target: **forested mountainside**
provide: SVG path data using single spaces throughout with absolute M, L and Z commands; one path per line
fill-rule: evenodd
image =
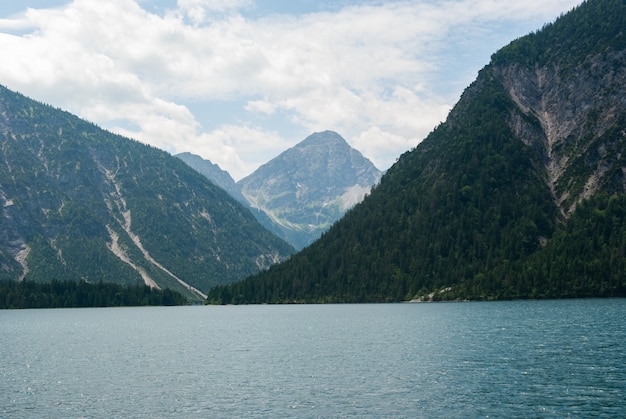
M 241 279 L 285 258 L 293 252 L 293 248 L 260 226 L 248 210 L 183 162 L 161 150 L 107 132 L 70 114 L 27 98 L 0 86 L 0 279 L 11 280 L 113 282 L 125 285 L 142 284 L 160 288 L 171 288 L 191 297 L 201 297 L 213 286 Z
M 350 208 L 360 201 L 380 179 L 382 174 L 375 166 L 358 151 L 350 146 L 343 137 L 332 131 L 316 132 L 260 167 L 255 172 L 236 183 L 252 208 L 260 211 L 275 224 L 273 230 L 297 249 L 301 249 L 315 240 L 346 212 Z
M 227 171 L 222 170 L 219 166 L 197 155 L 187 152 L 175 155 L 188 165 L 203 175 L 212 182 L 223 189 L 252 212 L 253 215 L 261 225 L 271 232 L 294 246 L 295 244 L 289 241 L 278 224 L 271 220 L 266 213 L 256 208 L 251 207 L 250 204 L 241 192 L 241 188 L 234 180 Z
M 350 211 L 315 243 L 286 262 L 231 286 L 214 288 L 208 296 L 211 303 L 310 302 L 364 302 L 421 299 L 473 299 L 626 296 L 626 146 L 626 2 L 622 0 L 589 0 L 540 30 L 515 41 L 497 52 L 466 91 L 449 115 L 418 147 L 400 157 L 367 199 Z

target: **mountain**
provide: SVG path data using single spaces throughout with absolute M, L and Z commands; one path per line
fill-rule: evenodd
M 278 228 L 284 238 L 298 249 L 305 247 L 320 236 L 325 231 L 350 208 L 360 201 L 380 179 L 381 173 L 374 165 L 359 152 L 351 147 L 338 133 L 326 131 L 312 134 L 301 142 L 260 167 L 253 173 L 237 183 L 243 195 L 253 208 L 257 208 L 267 215 Z
M 279 224 L 275 223 L 266 213 L 256 208 L 251 207 L 246 198 L 242 195 L 240 186 L 236 184 L 234 180 L 227 171 L 223 170 L 216 164 L 197 155 L 187 152 L 175 155 L 188 165 L 210 180 L 212 182 L 226 191 L 234 198 L 248 208 L 259 223 L 271 232 L 284 240 L 289 241 Z M 289 244 L 295 246 L 294 242 Z
M 240 282 L 211 290 L 208 300 L 215 303 L 266 302 L 356 302 L 449 299 L 541 298 L 626 295 L 626 3 L 622 0 L 589 0 L 540 30 L 514 41 L 496 53 L 466 90 L 447 118 L 416 148 L 402 155 L 383 177 L 379 185 L 317 241 L 287 261 Z
M 240 187 L 236 183 L 227 171 L 223 170 L 216 164 L 204 159 L 200 156 L 187 152 L 182 153 L 174 155 L 181 159 L 188 165 L 203 175 L 215 184 L 226 191 L 234 198 L 245 205 L 248 205 L 248 203 L 241 193 Z
M 107 132 L 70 114 L 32 100 L 0 86 L 0 279 L 43 281 L 84 280 L 88 282 L 113 282 L 125 285 L 147 284 L 153 287 L 174 289 L 194 298 L 200 298 L 213 286 L 241 279 L 285 258 L 293 251 L 291 247 L 258 224 L 248 209 L 180 160 L 160 150 Z
M 247 177 L 236 183 L 228 173 L 209 161 L 190 153 L 181 153 L 176 156 L 232 195 L 235 199 L 247 205 L 260 224 L 298 249 L 305 247 L 316 239 L 350 208 L 360 201 L 380 179 L 383 173 L 359 152 L 351 147 L 338 133 L 326 131 L 313 134 L 295 146 L 282 153 Z

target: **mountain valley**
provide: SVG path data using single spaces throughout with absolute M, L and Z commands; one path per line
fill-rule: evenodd
M 218 185 L 224 188 L 237 200 L 248 205 L 259 222 L 271 231 L 291 244 L 298 250 L 313 242 L 349 209 L 362 200 L 375 184 L 379 181 L 382 174 L 374 165 L 359 152 L 353 148 L 337 133 L 329 131 L 312 134 L 301 142 L 260 167 L 254 172 L 236 183 L 228 174 L 212 163 L 188 153 L 176 155 Z
M 626 34 L 626 5 L 623 0 L 587 0 L 554 22 L 496 51 L 447 116 L 419 145 L 403 154 L 384 175 L 335 131 L 316 132 L 237 182 L 215 164 L 189 153 L 175 155 L 109 132 L 70 114 L 0 86 L 0 281 L 47 283 L 65 281 L 94 284 L 102 283 L 176 291 L 191 301 L 223 304 L 388 302 L 446 300 L 478 300 L 626 296 Z
M 365 200 L 353 208 L 320 239 L 287 261 L 243 281 L 212 290 L 208 298 L 213 303 L 372 302 L 441 299 L 479 299 L 626 296 L 626 58 L 626 4 L 620 0 L 590 0 L 536 32 L 516 40 L 495 53 L 443 122 L 416 148 L 402 155 Z
M 107 132 L 66 112 L 41 104 L 0 86 L 0 202 L 2 206 L 0 221 L 0 279 L 37 281 L 66 280 L 94 282 L 112 282 L 126 285 L 145 284 L 155 288 L 169 288 L 183 293 L 191 299 L 203 299 L 211 286 L 231 282 L 268 267 L 293 253 L 293 248 L 263 228 L 245 207 L 180 160 L 162 151 Z

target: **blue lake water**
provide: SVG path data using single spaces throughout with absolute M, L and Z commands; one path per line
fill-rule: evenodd
M 183 417 L 425 417 L 465 418 L 482 417 L 626 417 L 626 299 L 588 300 L 362 305 L 315 305 L 67 309 L 0 311 L 0 416 L 12 418 L 54 418 L 99 417 L 150 418 Z

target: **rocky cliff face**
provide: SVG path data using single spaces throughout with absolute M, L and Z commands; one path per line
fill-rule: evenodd
M 302 248 L 317 238 L 347 211 L 351 207 L 362 200 L 374 184 L 380 180 L 381 172 L 355 149 L 351 148 L 343 138 L 335 132 L 327 131 L 313 134 L 297 145 L 281 154 L 238 183 L 244 196 L 253 208 L 261 210 L 278 226 L 285 238 L 297 248 Z
M 568 14 L 496 52 L 444 121 L 415 148 L 399 157 L 369 196 L 339 221 L 322 238 L 288 260 L 221 293 L 217 288 L 209 300 L 228 303 L 230 295 L 251 295 L 245 302 L 289 301 L 338 302 L 393 301 L 416 298 L 477 299 L 612 296 L 626 296 L 626 3 L 622 0 L 586 0 Z
M 492 73 L 503 85 L 519 108 L 510 115 L 510 124 L 518 137 L 541 154 L 547 183 L 562 214 L 566 216 L 572 213 L 577 203 L 593 194 L 603 185 L 615 184 L 619 187 L 611 192 L 623 192 L 625 162 L 622 155 L 626 138 L 626 132 L 612 132 L 615 127 L 623 126 L 626 107 L 626 67 L 615 64 L 624 62 L 624 50 L 605 54 L 597 54 L 586 59 L 574 68 L 563 70 L 561 65 L 555 63 L 539 66 L 530 66 L 517 63 L 493 67 Z M 578 176 L 583 176 L 584 181 L 579 181 Z

